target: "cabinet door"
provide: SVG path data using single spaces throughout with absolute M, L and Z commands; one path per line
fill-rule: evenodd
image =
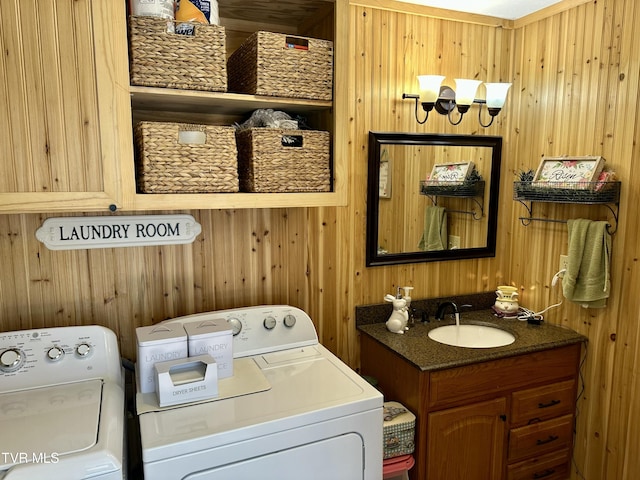
M 133 164 L 130 105 L 128 93 L 128 65 L 125 2 L 108 0 L 1 0 L 0 6 L 0 94 L 3 99 L 0 106 L 0 212 L 41 212 L 67 210 L 106 210 L 112 205 L 119 206 L 123 200 L 123 188 L 133 189 L 133 166 L 128 177 L 123 179 L 121 165 Z
M 498 480 L 503 478 L 504 452 L 507 434 L 506 423 L 506 398 L 498 398 L 493 400 L 445 410 L 429 414 L 427 445 L 428 451 L 427 468 L 429 480 Z

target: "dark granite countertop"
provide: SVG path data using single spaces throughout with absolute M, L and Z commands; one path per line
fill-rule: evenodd
M 432 371 L 461 366 L 484 361 L 492 360 L 579 343 L 588 340 L 583 336 L 570 329 L 546 323 L 535 325 L 516 319 L 504 319 L 494 316 L 491 308 L 482 310 L 464 311 L 460 314 L 460 324 L 478 324 L 499 327 L 513 334 L 517 339 L 510 345 L 492 348 L 471 348 L 451 346 L 439 343 L 427 337 L 429 331 L 440 326 L 454 324 L 453 316 L 447 315 L 447 320 L 437 321 L 432 318 L 428 323 L 418 322 L 403 334 L 390 333 L 383 322 L 358 323 L 358 330 L 363 334 L 371 337 L 406 359 L 422 371 Z

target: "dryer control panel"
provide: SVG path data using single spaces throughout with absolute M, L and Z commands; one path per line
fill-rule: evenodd
M 224 319 L 230 324 L 233 332 L 233 357 L 237 358 L 294 348 L 318 344 L 318 339 L 314 324 L 308 314 L 299 308 L 285 305 L 264 305 L 260 306 L 214 311 L 180 317 L 164 321 L 185 323 Z
M 92 325 L 90 326 L 75 326 L 4 332 L 0 332 L 0 392 L 5 392 L 92 379 L 102 379 L 121 383 L 120 357 L 116 337 L 112 331 L 104 327 Z

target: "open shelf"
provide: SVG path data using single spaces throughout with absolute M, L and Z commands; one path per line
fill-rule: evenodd
M 471 215 L 476 220 L 480 220 L 484 215 L 484 203 L 485 181 L 465 182 L 453 182 L 433 181 L 428 180 L 420 182 L 420 193 L 430 198 L 434 205 L 437 205 L 437 197 L 447 197 L 468 198 L 474 202 L 480 210 L 480 214 L 473 210 L 452 210 L 448 209 L 447 211 Z
M 201 91 L 134 85 L 130 85 L 128 89 L 132 122 L 147 121 L 220 125 L 232 125 L 243 122 L 257 109 L 271 109 L 285 112 L 304 121 L 311 129 L 331 132 L 331 192 L 263 193 L 175 193 L 159 194 L 127 192 L 127 202 L 130 209 L 143 211 L 159 210 L 273 208 L 342 206 L 347 202 L 347 164 L 346 160 L 347 130 L 341 127 L 346 117 L 345 89 L 334 88 L 332 101 L 220 92 Z M 255 31 L 268 31 L 331 40 L 336 45 L 347 45 L 348 4 L 329 0 L 286 0 L 278 3 L 257 1 L 231 0 L 219 6 L 220 26 L 225 27 L 226 51 L 227 58 Z M 346 48 L 334 50 L 334 87 L 345 84 L 343 71 L 335 66 L 346 64 Z
M 566 223 L 566 219 L 538 218 L 533 216 L 533 202 L 575 204 L 602 205 L 609 209 L 614 218 L 614 224 L 608 230 L 611 235 L 617 230 L 621 181 L 612 182 L 581 182 L 577 183 L 565 182 L 514 182 L 514 199 L 521 203 L 528 211 L 528 217 L 519 217 L 522 224 L 526 226 L 533 221 L 538 221 L 558 223 Z
M 299 99 L 261 96 L 243 94 L 211 92 L 137 86 L 130 86 L 132 110 L 183 112 L 187 111 L 193 113 L 212 113 L 228 115 L 238 115 L 262 108 L 268 108 L 296 113 L 305 113 L 315 111 L 330 110 L 333 105 L 333 101 Z

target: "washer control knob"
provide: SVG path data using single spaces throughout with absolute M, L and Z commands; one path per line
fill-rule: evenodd
M 227 320 L 227 322 L 231 325 L 232 331 L 232 335 L 235 336 L 239 334 L 241 332 L 242 328 L 242 324 L 240 320 L 237 318 L 233 317 Z
M 267 330 L 271 330 L 275 328 L 276 324 L 276 320 L 274 317 L 270 316 L 269 316 L 265 318 L 263 322 L 264 326 Z
M 90 344 L 86 343 L 81 343 L 76 347 L 75 351 L 76 355 L 83 358 L 88 356 L 92 352 L 92 348 Z
M 284 317 L 284 324 L 285 326 L 290 328 L 294 326 L 296 323 L 296 318 L 294 315 L 290 314 L 289 314 Z
M 55 362 L 61 360 L 63 357 L 65 352 L 62 348 L 57 346 L 53 346 L 48 350 L 46 355 L 48 359 Z
M 14 348 L 10 348 L 0 353 L 0 371 L 8 373 L 18 370 L 22 366 L 24 362 L 24 356 L 22 352 L 18 349 Z

